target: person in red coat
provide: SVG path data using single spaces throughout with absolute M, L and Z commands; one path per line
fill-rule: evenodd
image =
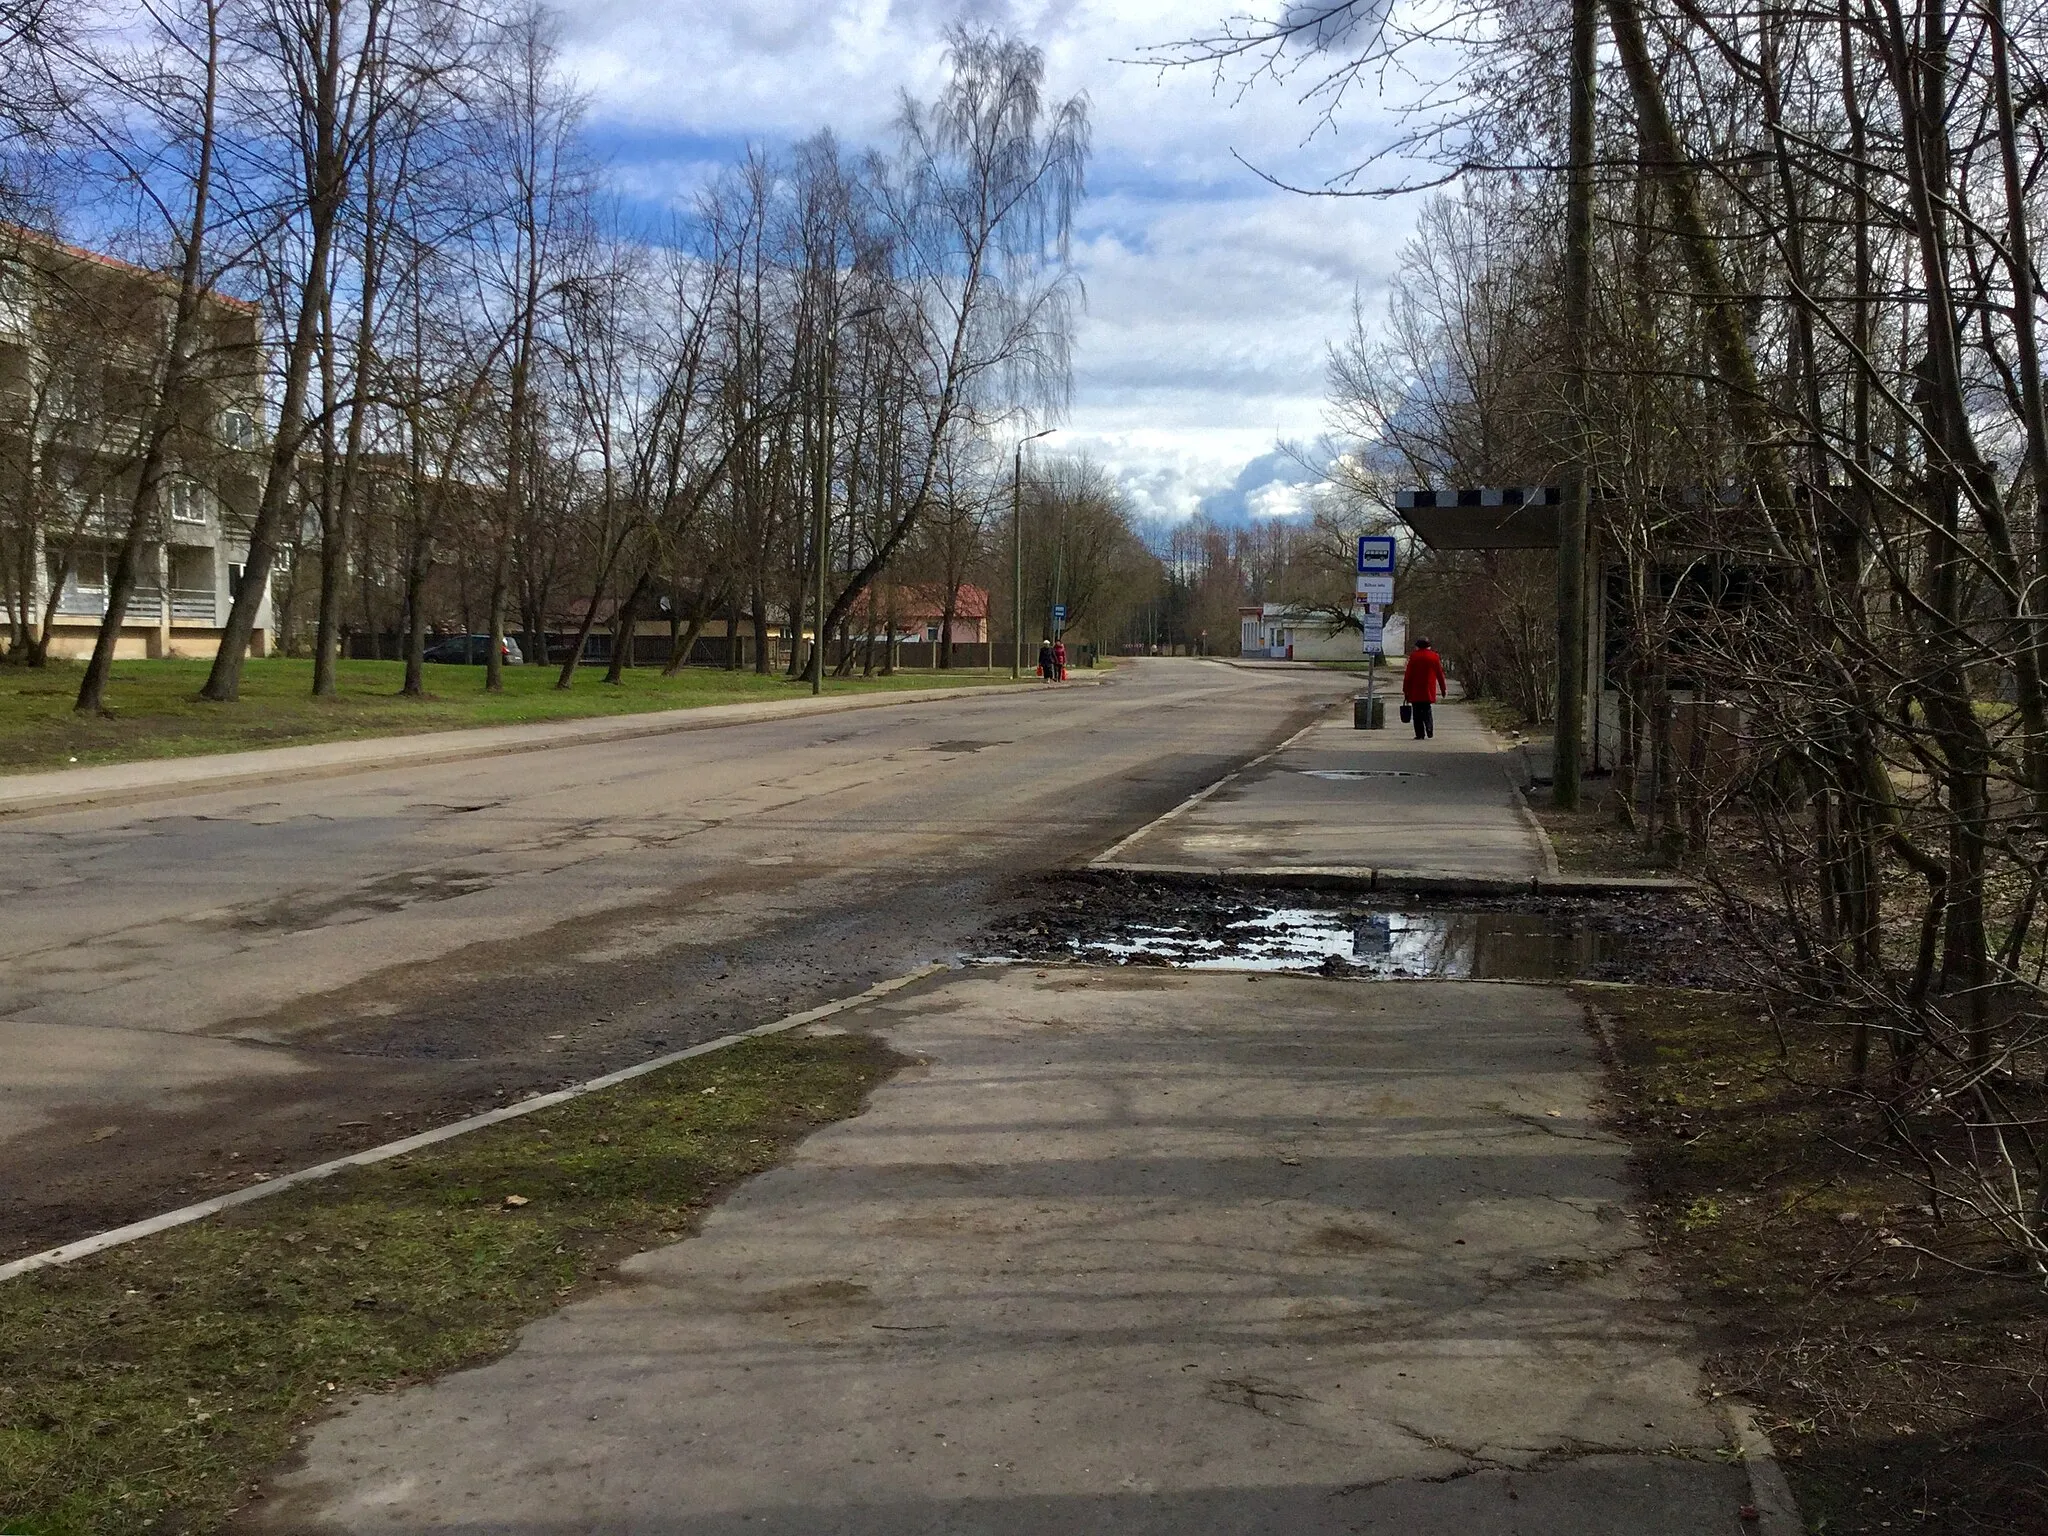
M 1406 659 L 1403 677 L 1403 699 L 1409 705 L 1416 740 L 1433 737 L 1433 703 L 1445 692 L 1446 680 L 1441 658 L 1427 638 L 1418 638 L 1416 646 Z

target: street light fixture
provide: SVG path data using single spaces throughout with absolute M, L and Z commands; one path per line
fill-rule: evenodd
M 821 404 L 821 446 L 814 499 L 815 584 L 815 619 L 814 640 L 809 669 L 812 695 L 822 692 L 826 619 L 826 593 L 829 551 L 829 503 L 832 453 L 832 391 L 836 367 L 838 327 L 882 312 L 881 305 L 869 305 L 841 317 L 828 331 L 826 368 Z
M 1013 468 L 1013 620 L 1014 628 L 1011 678 L 1020 681 L 1024 647 L 1022 617 L 1021 502 L 1021 460 L 1023 446 L 1051 434 L 1058 429 L 1049 428 L 1020 440 L 1016 446 Z

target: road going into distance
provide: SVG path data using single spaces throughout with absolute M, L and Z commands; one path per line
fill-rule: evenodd
M 1341 674 L 1249 670 L 1190 660 L 1127 663 L 1106 682 L 798 718 L 12 819 L 0 833 L 0 1259 L 16 1256 L 850 993 L 923 962 L 949 959 L 1019 902 L 1026 877 L 1091 855 L 1296 729 L 1354 686 Z

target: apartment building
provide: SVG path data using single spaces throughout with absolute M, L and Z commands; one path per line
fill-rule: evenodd
M 108 586 L 135 493 L 142 434 L 162 369 L 176 298 L 175 284 L 158 271 L 16 229 L 0 228 L 0 626 L 10 647 L 44 639 L 51 657 L 88 656 L 108 603 Z M 218 641 L 246 555 L 247 532 L 261 492 L 265 464 L 260 319 L 256 306 L 214 295 L 203 304 L 191 381 L 176 402 L 168 474 L 118 641 L 121 658 L 211 654 Z M 251 648 L 260 656 L 271 642 L 267 593 Z

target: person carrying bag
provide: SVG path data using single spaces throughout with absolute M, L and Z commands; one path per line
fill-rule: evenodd
M 1413 725 L 1415 740 L 1433 738 L 1433 703 L 1445 692 L 1446 680 L 1441 658 L 1427 638 L 1419 638 L 1415 650 L 1410 653 L 1404 666 L 1402 720 Z

